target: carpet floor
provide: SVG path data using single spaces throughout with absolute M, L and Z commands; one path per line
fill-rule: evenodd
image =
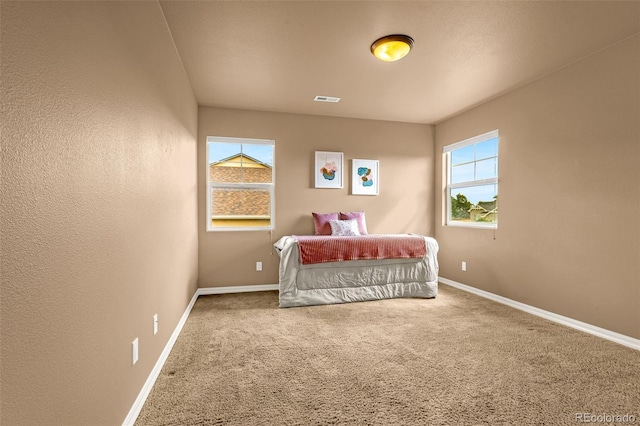
M 540 318 L 442 284 L 437 299 L 397 299 L 337 305 L 279 309 L 277 292 L 264 292 L 216 295 L 199 297 L 138 418 L 136 425 L 475 425 L 574 425 L 585 419 L 607 424 L 627 424 L 632 419 L 640 425 L 640 352 Z

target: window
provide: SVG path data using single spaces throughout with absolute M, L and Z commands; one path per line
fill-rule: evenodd
M 498 218 L 498 146 L 499 142 L 498 131 L 497 130 L 443 147 L 447 176 L 446 197 L 447 225 L 457 225 L 479 227 L 497 228 Z
M 207 231 L 229 231 L 270 230 L 274 229 L 275 209 L 275 193 L 274 140 L 220 137 L 207 137 Z

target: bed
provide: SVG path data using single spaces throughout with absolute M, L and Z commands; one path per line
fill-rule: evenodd
M 438 245 L 435 239 L 425 236 L 401 234 L 372 234 L 352 236 L 330 236 L 326 235 L 304 236 L 284 236 L 273 245 L 280 258 L 279 273 L 279 304 L 280 308 L 289 307 L 343 303 L 402 297 L 433 298 L 437 296 L 438 263 L 437 259 Z

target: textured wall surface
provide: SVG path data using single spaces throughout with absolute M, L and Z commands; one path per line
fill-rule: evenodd
M 584 322 L 640 339 L 640 81 L 640 37 L 636 35 L 520 89 L 436 126 L 436 155 L 441 156 L 443 146 L 495 129 L 500 129 L 499 224 L 497 231 L 443 226 L 442 187 L 442 161 L 436 161 L 436 237 L 441 245 L 440 268 L 441 276 Z M 467 261 L 467 272 L 461 272 L 461 261 Z
M 434 185 L 433 152 L 433 128 L 429 125 L 265 112 L 200 107 L 198 124 L 199 232 L 199 287 L 205 287 L 278 283 L 278 270 L 279 258 L 270 245 L 283 235 L 300 234 L 313 234 L 314 230 L 311 212 L 365 211 L 369 233 L 417 233 L 433 236 Z M 267 232 L 206 232 L 206 136 L 219 136 L 275 139 L 276 209 L 276 227 L 271 235 Z M 344 187 L 340 189 L 314 189 L 313 170 L 315 151 L 335 151 L 344 153 Z M 350 195 L 351 163 L 352 158 L 380 160 L 380 196 Z M 255 272 L 256 261 L 263 261 L 263 271 Z
M 197 287 L 196 103 L 157 2 L 1 2 L 2 84 L 2 225 L 1 346 L 2 403 L 0 424 L 6 425 L 115 425 L 123 421 Z M 138 337 L 140 358 L 135 366 L 131 360 L 131 342 Z M 160 333 L 153 335 L 152 315 L 159 314 Z

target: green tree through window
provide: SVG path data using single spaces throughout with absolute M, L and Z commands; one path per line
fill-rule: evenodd
M 471 209 L 472 205 L 470 201 L 468 201 L 467 197 L 459 193 L 455 197 L 451 197 L 451 216 L 456 219 L 469 219 L 470 215 L 469 210 Z

